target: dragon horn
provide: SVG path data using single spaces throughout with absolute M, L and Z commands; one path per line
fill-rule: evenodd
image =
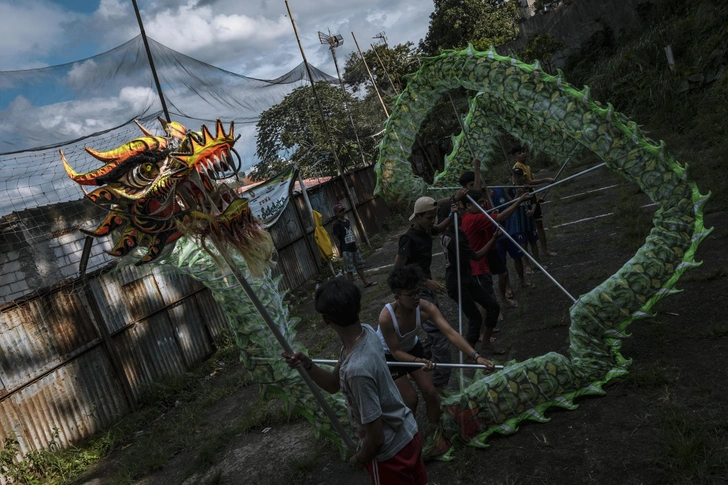
M 134 120 L 134 121 L 141 130 L 145 136 L 152 137 L 155 135 L 152 133 L 139 123 L 138 120 Z
M 69 177 L 75 180 L 79 177 L 79 175 L 70 165 L 67 161 L 64 154 L 62 149 L 59 150 L 59 151 L 62 162 L 65 170 Z

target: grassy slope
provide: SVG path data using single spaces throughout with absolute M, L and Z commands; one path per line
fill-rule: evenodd
M 617 109 L 644 126 L 644 130 L 655 140 L 665 139 L 669 150 L 683 163 L 689 164 L 693 176 L 702 190 L 711 190 L 715 195 L 706 211 L 710 212 L 728 209 L 728 196 L 723 189 L 728 187 L 728 175 L 723 167 L 728 149 L 728 38 L 724 30 L 728 22 L 728 4 L 720 0 L 666 0 L 659 7 L 649 3 L 641 5 L 640 12 L 645 28 L 640 32 L 626 34 L 616 43 L 610 31 L 596 32 L 579 54 L 571 57 L 564 70 L 570 83 L 590 86 L 593 99 L 612 102 Z M 669 70 L 665 50 L 665 42 L 670 43 L 675 59 L 675 70 Z

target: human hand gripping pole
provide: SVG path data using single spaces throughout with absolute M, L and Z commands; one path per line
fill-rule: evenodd
M 264 305 L 238 268 L 224 244 L 218 238 L 215 233 L 211 233 L 210 238 L 219 253 L 222 257 L 235 280 L 239 283 L 250 300 L 256 308 L 270 330 L 288 355 L 294 356 L 294 351 L 290 344 L 275 323 Z M 302 378 L 333 425 L 352 454 L 356 452 L 356 446 L 349 435 L 344 428 L 334 412 L 325 400 L 319 389 L 305 370 L 299 366 L 297 369 Z

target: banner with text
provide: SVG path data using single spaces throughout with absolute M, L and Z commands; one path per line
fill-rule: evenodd
M 284 172 L 279 174 L 263 183 L 245 191 L 242 195 L 249 199 L 249 206 L 253 214 L 264 223 L 267 228 L 276 223 L 280 216 L 287 207 L 289 200 L 290 189 L 296 178 L 296 172 L 294 166 Z

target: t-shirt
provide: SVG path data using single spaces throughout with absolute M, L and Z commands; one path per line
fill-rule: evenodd
M 477 251 L 481 249 L 492 239 L 496 228 L 491 219 L 481 213 L 475 213 L 465 212 L 462 217 L 462 223 L 461 228 L 466 235 L 473 250 Z M 489 262 L 487 256 L 479 260 L 470 260 L 472 274 L 476 276 L 490 273 Z M 495 219 L 497 216 L 497 212 L 492 212 L 491 217 Z M 495 246 L 490 249 L 492 251 Z
M 447 287 L 454 287 L 457 283 L 457 257 L 454 231 L 450 227 L 440 235 L 440 242 L 444 252 L 446 261 L 446 270 L 445 279 Z M 469 243 L 467 235 L 460 229 L 458 231 L 460 259 L 459 260 L 460 265 L 461 281 L 469 279 L 472 275 L 470 261 L 474 259 L 476 255 Z
M 417 230 L 412 226 L 407 232 L 400 237 L 399 241 L 398 254 L 407 257 L 407 264 L 416 264 L 421 267 L 428 279 L 432 278 L 431 274 L 432 254 L 432 237 L 430 233 Z
M 512 236 L 518 233 L 517 222 L 515 218 L 515 214 L 513 214 L 500 223 L 507 233 Z M 507 195 L 505 189 L 501 188 L 494 189 L 493 199 L 495 206 L 500 206 L 512 200 Z M 498 241 L 507 239 L 506 235 L 501 235 Z M 503 210 L 508 209 L 505 206 Z
M 385 360 L 384 350 L 374 330 L 368 325 L 362 325 L 363 336 L 355 345 L 349 355 L 345 357 L 343 347 L 340 354 L 340 385 L 345 398 L 351 424 L 358 437 L 363 438 L 363 425 L 372 422 L 381 417 L 384 436 L 384 444 L 375 458 L 376 462 L 390 459 L 412 440 L 418 429 L 413 413 L 404 403 L 397 387 L 392 378 Z
M 350 222 L 346 219 L 342 221 L 337 219 L 333 225 L 333 234 L 338 238 L 340 251 L 345 252 L 353 252 L 357 250 L 356 241 L 354 234 L 351 228 Z
M 529 165 L 526 164 L 521 162 L 516 162 L 513 167 L 513 169 L 518 168 L 522 169 L 528 181 L 530 181 L 534 180 L 534 175 L 533 177 L 532 171 Z
M 526 213 L 531 210 L 536 202 L 535 196 L 532 196 L 523 201 L 513 214 L 516 233 L 529 233 L 536 230 L 535 222 L 532 215 L 531 217 Z M 511 199 L 515 199 L 517 197 L 516 193 L 516 189 L 508 189 Z M 534 189 L 529 187 L 528 190 L 532 192 Z

